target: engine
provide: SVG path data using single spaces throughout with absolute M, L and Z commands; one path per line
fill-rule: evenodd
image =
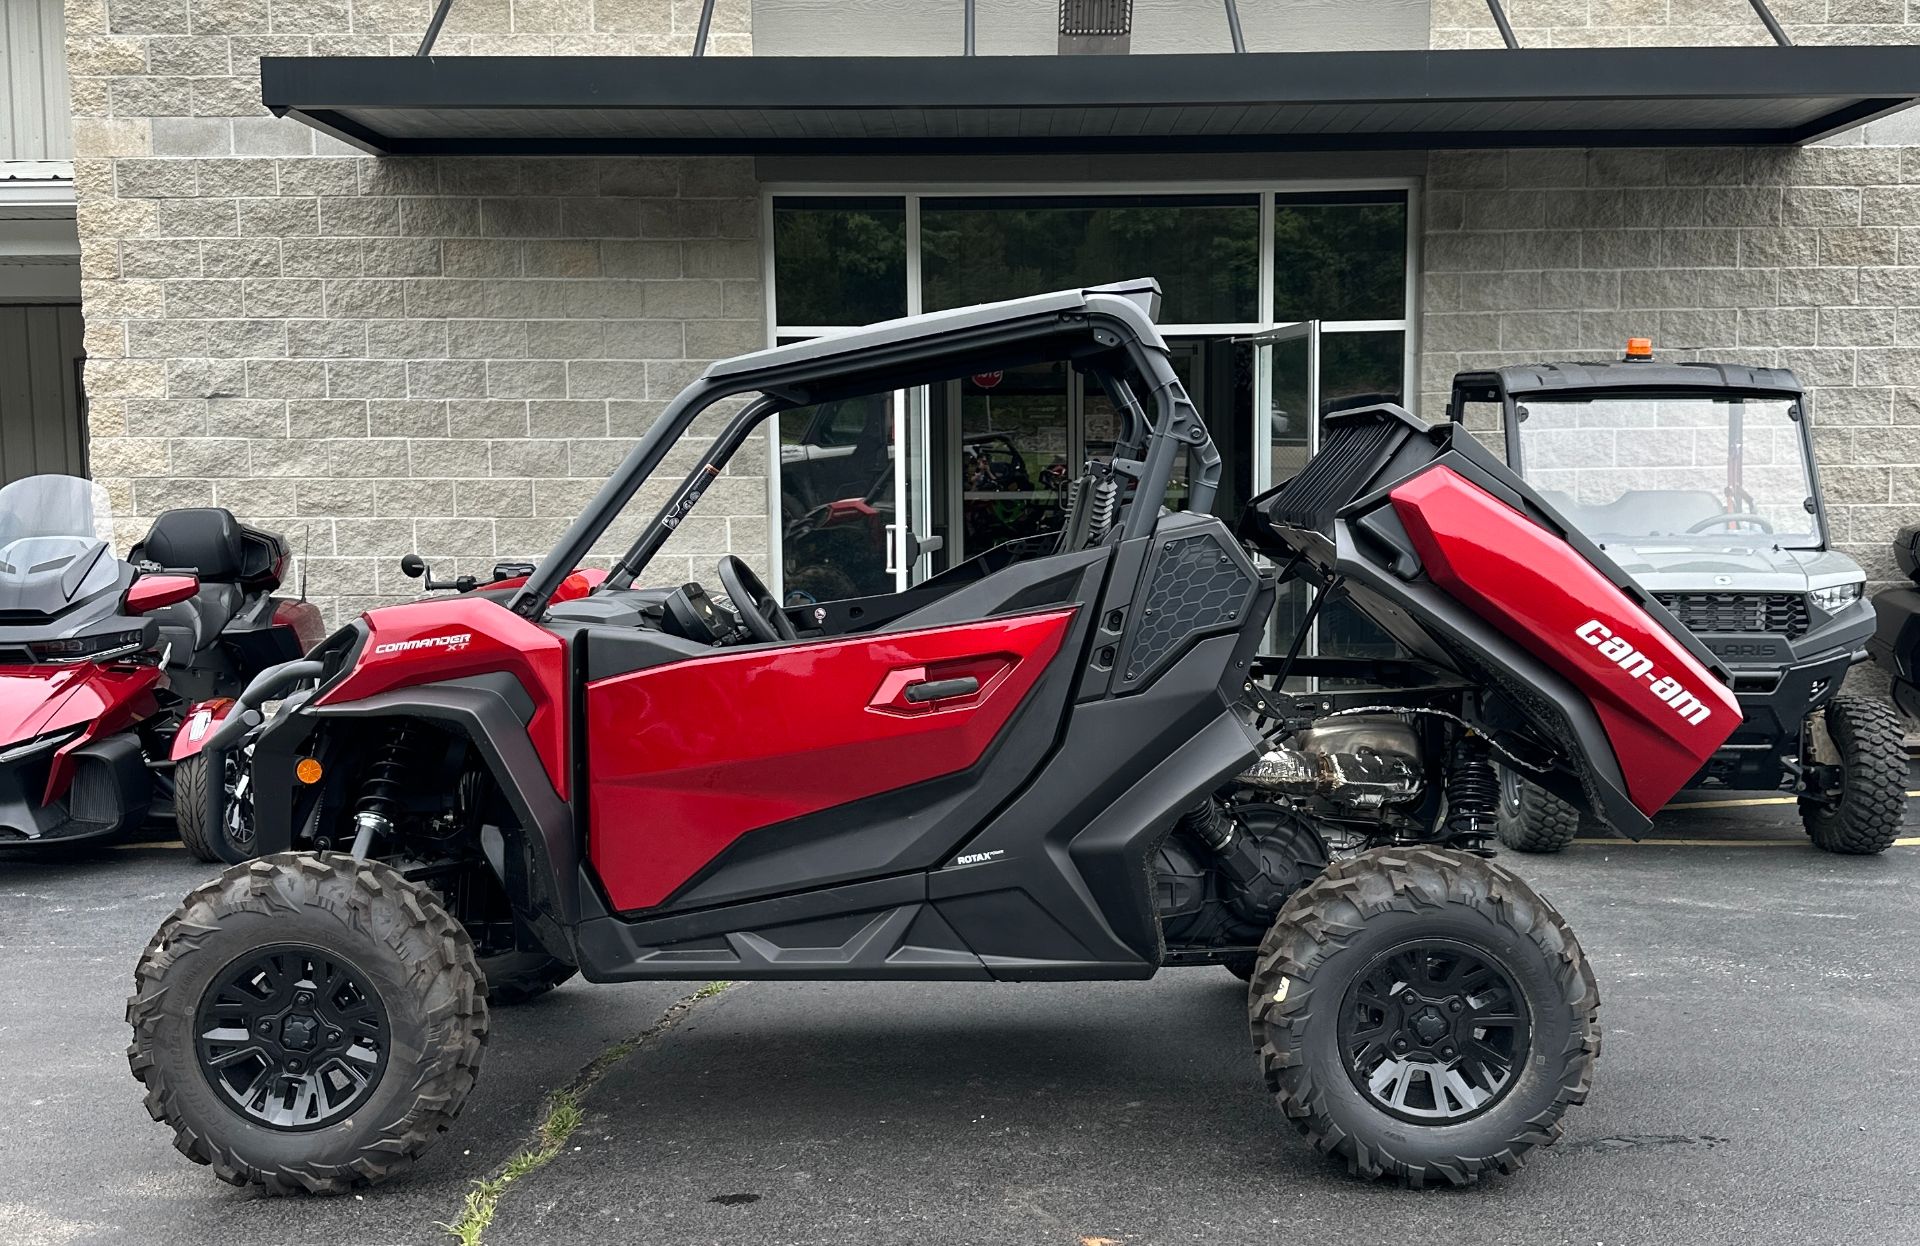
M 1317 797 L 1350 810 L 1367 810 L 1419 801 L 1425 786 L 1420 738 L 1409 724 L 1392 716 L 1356 716 L 1318 724 L 1272 747 L 1236 779 L 1246 787 L 1297 797 Z

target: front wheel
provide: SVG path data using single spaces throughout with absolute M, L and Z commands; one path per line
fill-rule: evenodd
M 1808 727 L 1815 762 L 1838 766 L 1840 777 L 1838 791 L 1825 799 L 1803 797 L 1798 803 L 1804 827 L 1817 848 L 1835 854 L 1870 855 L 1886 851 L 1898 837 L 1904 821 L 1908 766 L 1902 721 L 1894 710 L 1881 702 L 1852 697 L 1835 697 Z
M 1444 849 L 1388 847 L 1336 863 L 1288 902 L 1266 937 L 1249 990 L 1250 1020 L 1262 1071 L 1281 1108 L 1316 1149 L 1344 1160 L 1356 1176 L 1389 1176 L 1413 1188 L 1437 1181 L 1469 1186 L 1488 1170 L 1517 1171 L 1532 1150 L 1557 1140 L 1564 1110 L 1585 1100 L 1600 1045 L 1597 984 L 1575 938 L 1557 912 L 1515 875 L 1491 861 Z
M 337 854 L 287 853 L 240 864 L 192 892 L 155 935 L 136 968 L 136 990 L 126 1006 L 134 1037 L 127 1054 L 151 1116 L 174 1129 L 176 1149 L 232 1185 L 258 1185 L 271 1193 L 339 1193 L 385 1179 L 407 1166 L 447 1128 L 474 1084 L 489 1023 L 483 983 L 468 936 L 431 894 L 384 865 Z

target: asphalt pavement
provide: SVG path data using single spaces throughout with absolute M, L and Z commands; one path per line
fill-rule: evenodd
M 549 1094 L 640 1035 L 584 1095 L 585 1119 L 550 1163 L 503 1189 L 483 1243 L 1061 1243 L 1065 1246 L 1166 1243 L 1920 1243 L 1920 977 L 1920 809 L 1909 809 L 1915 840 L 1869 860 L 1828 857 L 1807 847 L 1788 806 L 1718 805 L 1663 814 L 1655 843 L 1579 842 L 1559 858 L 1504 857 L 1559 906 L 1583 941 L 1602 985 L 1605 1042 L 1591 1102 L 1566 1117 L 1566 1137 L 1518 1174 L 1471 1190 L 1410 1192 L 1358 1180 L 1309 1151 L 1261 1090 L 1246 1037 L 1243 987 L 1220 969 L 1169 970 L 1147 983 L 1013 985 L 746 983 L 711 994 L 659 1021 L 693 984 L 568 985 L 535 1004 L 497 1012 L 482 1080 L 457 1124 L 408 1176 L 357 1197 L 273 1199 L 227 1187 L 174 1152 L 127 1071 L 122 1011 L 134 961 L 160 919 L 209 871 L 172 846 L 132 846 L 60 865 L 0 857 L 0 1244 L 444 1243 L 468 1191 L 533 1142 Z

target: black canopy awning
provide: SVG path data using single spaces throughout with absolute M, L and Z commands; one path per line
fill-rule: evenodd
M 268 108 L 379 154 L 746 154 L 1207 152 L 1364 150 L 1558 146 L 1785 145 L 1812 141 L 1909 106 L 1920 96 L 1920 47 L 1633 48 L 1108 56 L 780 58 L 524 57 L 267 58 L 262 61 L 263 99 Z

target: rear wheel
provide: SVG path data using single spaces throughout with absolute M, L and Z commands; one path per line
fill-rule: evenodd
M 1288 902 L 1265 939 L 1249 990 L 1250 1022 L 1263 1073 L 1281 1108 L 1316 1149 L 1342 1159 L 1356 1176 L 1390 1176 L 1413 1188 L 1437 1181 L 1468 1186 L 1488 1170 L 1514 1172 L 1534 1149 L 1557 1140 L 1564 1110 L 1585 1100 L 1600 1045 L 1597 984 L 1576 940 L 1559 915 L 1516 876 L 1491 861 L 1444 849 L 1375 849 L 1335 864 Z
M 539 951 L 515 951 L 480 958 L 479 965 L 484 975 L 489 1003 L 498 1007 L 523 1003 L 543 995 L 575 976 L 577 967 L 563 960 Z
M 1814 761 L 1837 766 L 1841 777 L 1838 792 L 1823 799 L 1804 797 L 1798 802 L 1803 824 L 1816 847 L 1833 854 L 1870 855 L 1886 851 L 1898 837 L 1904 820 L 1908 766 L 1902 721 L 1892 708 L 1877 701 L 1851 697 L 1835 697 L 1809 726 Z
M 193 892 L 160 929 L 140 960 L 126 1016 L 133 1029 L 129 1066 L 147 1088 L 146 1105 L 153 1118 L 174 1128 L 178 1150 L 233 1185 L 258 1185 L 273 1193 L 338 1193 L 379 1181 L 405 1168 L 447 1128 L 474 1084 L 488 1027 L 483 985 L 469 939 L 431 894 L 384 865 L 336 854 L 282 854 L 238 865 Z
M 1510 768 L 1500 767 L 1501 791 L 1496 823 L 1497 837 L 1502 844 L 1517 851 L 1532 853 L 1556 853 L 1565 848 L 1583 828 L 1597 827 L 1597 823 L 1581 814 L 1573 805 L 1526 779 Z

